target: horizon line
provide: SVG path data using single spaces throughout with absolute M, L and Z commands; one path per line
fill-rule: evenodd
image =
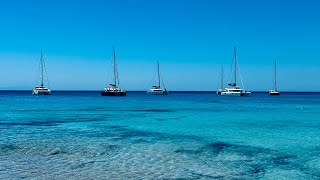
M 50 90 L 53 92 L 100 92 L 103 90 Z M 195 90 L 173 90 L 168 92 L 205 92 L 215 92 L 217 91 L 200 90 L 199 91 Z M 281 91 L 281 93 L 320 93 L 320 91 Z M 3 91 L 33 91 L 31 90 L 12 90 L 6 89 L 8 90 L 3 89 L 2 91 L 0 88 L 0 92 Z M 146 92 L 146 90 L 125 90 L 128 92 Z M 257 93 L 267 93 L 270 91 L 252 91 L 250 92 Z

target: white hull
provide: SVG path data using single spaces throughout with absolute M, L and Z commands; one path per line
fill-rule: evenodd
M 33 92 L 34 95 L 50 95 L 51 94 L 51 90 L 38 90 L 34 89 Z
M 154 91 L 150 90 L 146 92 L 148 93 L 146 94 L 155 95 L 168 95 L 168 91 Z
M 217 91 L 223 96 L 248 96 L 252 93 L 248 91 L 243 90 L 238 87 L 235 88 L 226 88 L 223 90 Z
M 271 90 L 269 92 L 270 95 L 280 95 L 280 92 L 279 91 Z
M 222 89 L 218 89 L 216 92 L 216 94 L 220 94 L 225 90 Z

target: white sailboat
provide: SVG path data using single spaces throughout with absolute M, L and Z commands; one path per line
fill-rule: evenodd
M 120 88 L 119 85 L 119 77 L 117 67 L 116 58 L 115 49 L 113 45 L 113 66 L 114 78 L 114 82 L 109 84 L 109 87 L 106 87 L 101 93 L 102 96 L 126 96 L 126 91 Z
M 234 47 L 234 82 L 228 84 L 229 87 L 222 90 L 220 94 L 224 96 L 247 96 L 251 94 L 252 93 L 241 88 L 237 85 L 237 75 L 238 71 L 237 60 L 236 47 Z
M 275 59 L 274 66 L 274 89 L 270 90 L 269 93 L 271 95 L 280 95 L 280 90 L 279 92 L 278 87 L 277 72 L 276 61 Z
M 33 90 L 32 93 L 35 95 L 49 95 L 51 94 L 51 90 L 48 88 L 44 86 L 44 78 L 45 66 L 44 62 L 43 53 L 41 49 L 40 65 L 40 69 L 41 73 L 40 78 L 41 78 L 41 82 L 40 86 L 36 86 Z
M 147 94 L 156 95 L 168 95 L 168 92 L 164 85 L 163 80 L 162 82 L 164 89 L 161 88 L 161 79 L 160 68 L 159 61 L 157 61 L 157 74 L 158 84 L 153 86 L 147 91 Z

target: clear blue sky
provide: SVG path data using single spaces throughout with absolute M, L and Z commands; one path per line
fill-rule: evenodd
M 184 0 L 92 0 L 88 1 L 68 0 L 38 0 L 0 0 L 0 89 L 33 89 L 41 48 L 44 48 L 45 57 L 51 89 L 68 90 L 99 90 L 104 88 L 112 54 L 112 45 L 115 44 L 118 60 L 121 86 L 128 90 L 143 90 L 151 86 L 150 81 L 154 77 L 156 61 L 159 57 L 164 78 L 169 90 L 217 90 L 220 68 L 222 63 L 229 70 L 231 66 L 233 55 L 233 46 L 237 46 L 241 73 L 246 88 L 250 90 L 269 90 L 272 86 L 273 61 L 277 58 L 280 84 L 280 89 L 284 91 L 320 91 L 320 22 L 320 1 L 271 0 L 267 1 L 245 0 L 194 0 L 190 1 Z M 230 74 L 230 70 L 225 73 Z

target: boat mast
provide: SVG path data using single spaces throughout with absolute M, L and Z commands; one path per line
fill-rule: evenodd
M 41 87 L 43 87 L 44 83 L 44 76 L 43 78 L 44 74 L 43 59 L 43 52 L 41 48 L 41 50 L 40 64 L 41 72 Z
M 235 87 L 237 84 L 237 60 L 236 51 L 236 47 L 234 47 L 234 67 L 235 65 L 234 69 L 235 68 L 234 72 L 234 76 L 235 80 L 234 78 Z
M 158 77 L 158 86 L 160 89 L 160 72 L 159 61 L 157 59 L 157 63 Z
M 114 84 L 116 88 L 117 86 L 117 77 L 116 62 L 116 58 L 115 49 L 113 45 L 113 52 L 114 66 Z
M 276 63 L 276 59 L 274 65 L 274 70 L 275 76 L 274 74 L 275 79 L 274 83 L 275 81 L 275 91 L 279 91 L 277 89 L 277 74 Z
M 222 64 L 221 73 L 221 89 L 223 89 L 223 85 L 224 71 L 223 66 Z

